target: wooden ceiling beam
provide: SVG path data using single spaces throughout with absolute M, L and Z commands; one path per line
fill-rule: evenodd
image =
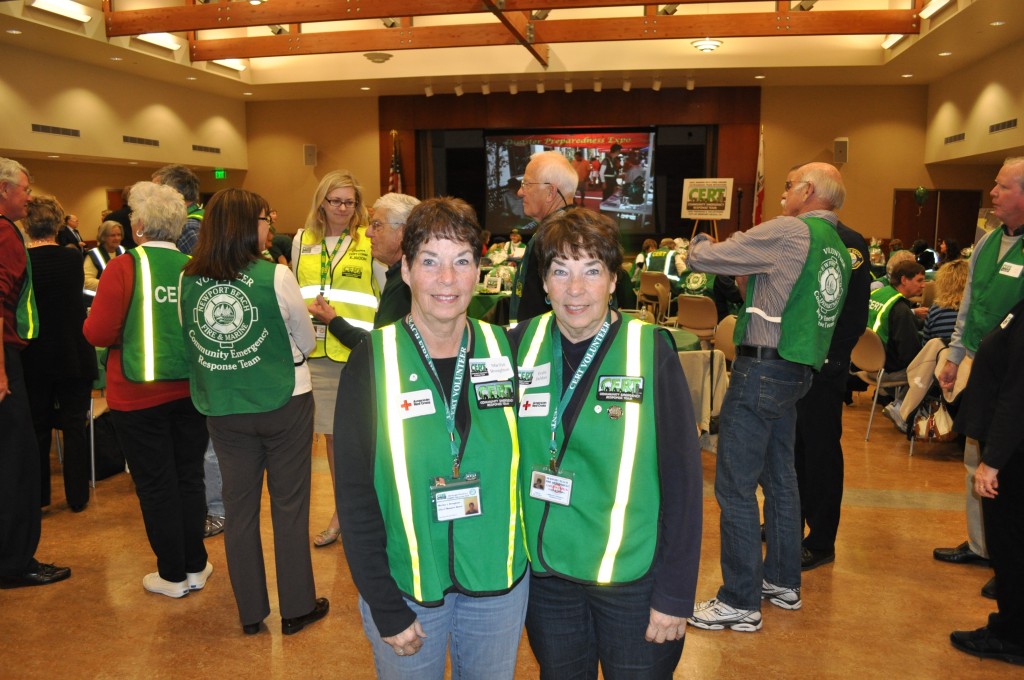
M 520 45 L 524 46 L 545 69 L 549 64 L 549 46 L 545 44 L 536 44 L 534 39 L 535 25 L 528 11 L 502 11 L 505 4 L 503 0 L 484 0 L 484 3 L 512 35 Z

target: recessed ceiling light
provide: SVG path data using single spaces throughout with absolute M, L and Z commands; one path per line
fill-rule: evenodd
M 123 58 L 115 56 L 113 56 L 109 58 L 111 61 L 118 62 L 123 61 Z
M 944 51 L 939 53 L 938 52 L 938 56 L 943 57 L 947 57 L 952 55 L 952 51 Z
M 6 29 L 6 33 L 13 35 L 21 35 L 23 31 L 14 28 Z
M 767 77 L 764 75 L 755 75 L 754 78 L 757 79 L 764 79 Z
M 56 159 L 61 157 L 58 155 L 47 155 L 48 158 L 52 158 Z
M 138 165 L 138 162 L 134 161 L 129 161 L 129 165 Z
M 372 89 L 368 86 L 362 86 L 361 88 L 360 86 L 360 90 L 365 91 L 369 91 Z
M 243 92 L 243 95 L 246 96 L 252 96 L 253 94 L 254 93 L 250 92 L 246 91 L 248 92 Z
M 1002 26 L 1006 24 L 1006 22 L 1002 20 L 998 20 L 990 22 L 990 26 L 997 27 Z
M 905 73 L 907 74 L 902 74 L 901 77 L 904 78 L 908 79 L 914 77 L 914 74 L 910 73 Z
M 193 76 L 190 76 L 186 77 L 186 80 L 191 81 L 196 81 L 197 79 L 197 77 Z

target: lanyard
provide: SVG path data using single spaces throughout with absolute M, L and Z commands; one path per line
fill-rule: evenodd
M 566 388 L 552 417 L 551 424 L 550 459 L 549 467 L 553 473 L 557 472 L 556 462 L 557 454 L 556 432 L 560 424 L 563 415 L 576 389 L 593 361 L 607 334 L 611 323 L 611 312 L 609 311 L 603 324 L 592 340 L 583 358 L 577 368 L 569 384 Z M 555 368 L 558 388 L 561 389 L 563 382 L 561 337 L 557 325 L 551 323 L 553 362 Z
M 321 247 L 321 257 L 320 268 L 321 288 L 327 287 L 330 274 L 331 265 L 340 248 L 340 247 L 346 236 L 339 236 L 338 240 L 333 250 L 328 257 L 327 253 L 328 249 L 325 236 L 322 240 Z
M 461 465 L 462 454 L 455 442 L 455 415 L 463 384 L 468 352 L 469 338 L 469 325 L 467 321 L 460 346 L 455 369 L 449 401 L 444 403 L 445 409 L 446 425 L 450 438 L 450 443 L 453 461 L 452 475 L 453 479 L 459 479 L 459 469 Z M 425 343 L 410 314 L 406 319 L 409 328 L 418 344 L 419 348 L 431 371 L 439 388 L 443 391 L 440 379 Z

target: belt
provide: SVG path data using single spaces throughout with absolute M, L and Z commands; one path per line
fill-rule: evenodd
M 773 347 L 765 347 L 757 346 L 741 345 L 736 347 L 736 354 L 739 356 L 751 357 L 763 360 L 778 360 L 782 358 L 777 349 Z

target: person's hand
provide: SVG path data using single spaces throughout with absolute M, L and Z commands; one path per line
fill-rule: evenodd
M 989 466 L 982 462 L 979 465 L 975 473 L 974 485 L 974 489 L 977 494 L 984 498 L 994 499 L 998 494 L 998 480 L 997 478 L 998 470 Z
M 7 395 L 11 394 L 9 387 L 8 380 L 5 371 L 3 370 L 3 366 L 0 366 L 0 403 L 4 400 Z
M 913 307 L 913 312 L 918 319 L 924 319 L 927 317 L 929 309 L 923 306 Z
M 941 388 L 946 391 L 949 391 L 953 389 L 956 379 L 958 371 L 958 364 L 948 361 L 943 367 L 938 377 L 938 380 Z
M 644 637 L 647 641 L 659 644 L 669 641 L 682 639 L 685 635 L 687 622 L 685 618 L 672 616 L 659 612 L 652 608 L 650 612 L 650 620 Z
M 384 642 L 391 646 L 396 655 L 401 656 L 410 656 L 415 654 L 423 647 L 423 640 L 426 636 L 417 618 L 408 628 L 396 635 L 382 638 Z
M 317 295 L 316 299 L 308 307 L 308 311 L 320 322 L 326 324 L 338 315 L 336 310 L 326 301 L 322 295 Z

